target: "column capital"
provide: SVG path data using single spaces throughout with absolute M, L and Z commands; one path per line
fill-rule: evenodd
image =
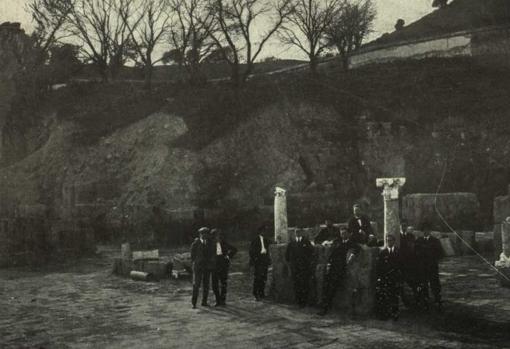
M 398 199 L 399 195 L 399 190 L 406 182 L 406 178 L 402 177 L 398 177 L 394 178 L 380 178 L 376 179 L 376 186 L 384 188 L 382 194 L 385 200 L 394 200 Z
M 274 192 L 275 196 L 282 197 L 286 197 L 286 190 L 282 188 L 278 187 L 276 187 Z

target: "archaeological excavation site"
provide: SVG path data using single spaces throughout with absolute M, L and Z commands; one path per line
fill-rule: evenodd
M 510 3 L 506 0 L 426 0 L 409 3 L 393 0 L 23 0 L 0 0 L 0 308 L 0 348 L 508 348 L 510 344 Z

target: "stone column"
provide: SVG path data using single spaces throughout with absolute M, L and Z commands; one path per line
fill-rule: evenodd
M 376 180 L 376 186 L 384 188 L 382 193 L 384 200 L 384 240 L 386 246 L 386 236 L 389 234 L 394 234 L 396 241 L 396 246 L 400 246 L 400 230 L 399 207 L 399 189 L 405 184 L 406 180 L 405 178 L 380 178 Z
M 276 187 L 275 192 L 274 208 L 275 240 L 278 243 L 287 243 L 289 240 L 288 231 L 287 210 L 286 195 L 286 191 L 282 188 Z

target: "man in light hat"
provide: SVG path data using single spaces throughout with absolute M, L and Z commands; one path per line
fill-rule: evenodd
M 201 285 L 203 284 L 202 297 L 202 306 L 210 306 L 207 302 L 209 290 L 209 282 L 211 275 L 211 269 L 208 265 L 211 259 L 211 255 L 212 245 L 209 239 L 209 234 L 210 230 L 206 227 L 203 227 L 198 230 L 199 237 L 195 239 L 191 246 L 191 255 L 193 274 L 193 282 L 192 305 L 195 310 Z

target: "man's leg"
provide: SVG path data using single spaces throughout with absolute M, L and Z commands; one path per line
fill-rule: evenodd
M 440 283 L 438 266 L 436 266 L 431 270 L 430 281 L 430 285 L 434 300 L 438 305 L 441 305 L 441 287 Z
M 201 268 L 193 268 L 193 284 L 192 301 L 192 305 L 195 309 L 197 301 L 200 288 L 203 277 L 203 272 Z
M 219 287 L 219 278 L 220 270 L 218 266 L 212 273 L 212 287 L 214 295 L 215 295 L 216 305 L 220 305 L 221 303 L 221 297 Z
M 389 290 L 390 292 L 389 297 L 390 295 L 390 302 L 391 308 L 390 310 L 392 319 L 397 320 L 399 316 L 399 298 L 400 288 L 397 282 L 396 282 L 392 280 L 390 284 Z
M 306 306 L 308 299 L 308 282 L 307 271 L 305 270 L 298 270 L 296 275 L 297 279 L 297 292 L 299 296 L 298 300 L 298 304 L 301 306 Z
M 331 272 L 331 271 L 326 275 L 323 289 L 322 310 L 319 314 L 323 315 L 327 313 L 331 307 L 333 299 L 338 288 L 340 283 L 340 278 L 335 275 L 335 271 Z
M 291 273 L 294 291 L 295 299 L 296 304 L 300 305 L 302 300 L 301 287 L 300 276 L 298 271 L 294 268 L 292 268 Z
M 259 289 L 260 295 L 258 295 L 262 298 L 265 298 L 265 288 L 267 280 L 268 272 L 268 265 L 264 263 L 264 264 L 261 265 L 261 270 L 260 287 L 260 291 Z
M 209 270 L 204 270 L 203 275 L 203 285 L 202 304 L 204 306 L 208 306 L 207 299 L 208 301 L 209 286 L 211 274 L 211 271 Z
M 221 302 L 224 306 L 226 303 L 227 285 L 228 277 L 228 273 L 229 269 L 228 265 L 221 267 L 221 271 L 219 275 L 219 280 L 221 288 L 220 291 L 220 296 Z
M 254 265 L 254 273 L 253 290 L 253 294 L 257 300 L 258 299 L 260 298 L 260 292 L 261 286 L 260 288 L 261 280 L 261 275 L 260 277 L 261 271 L 260 264 L 258 263 Z

